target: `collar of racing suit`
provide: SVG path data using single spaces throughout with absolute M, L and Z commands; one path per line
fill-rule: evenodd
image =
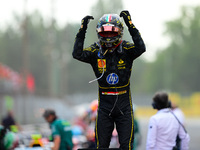
M 113 52 L 116 48 L 118 53 L 123 53 L 122 44 L 123 46 L 123 41 L 120 42 L 120 43 L 113 48 L 113 50 L 110 50 Z M 96 42 L 97 46 L 98 44 L 99 50 L 101 55 L 105 55 L 105 51 L 107 51 L 102 49 L 104 49 L 100 44 L 100 42 Z

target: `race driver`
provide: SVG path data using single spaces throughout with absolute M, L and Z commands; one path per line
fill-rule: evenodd
M 90 19 L 94 19 L 93 16 L 87 16 L 82 19 L 81 27 L 76 35 L 73 52 L 73 57 L 78 60 L 87 63 L 91 65 L 96 76 L 98 81 L 99 88 L 98 109 L 98 113 L 96 121 L 95 132 L 95 136 L 97 149 L 100 148 L 109 148 L 111 137 L 115 126 L 118 133 L 120 146 L 121 150 L 132 150 L 133 146 L 134 132 L 134 120 L 131 96 L 130 87 L 130 79 L 133 61 L 142 54 L 145 50 L 145 45 L 138 30 L 136 28 L 132 22 L 131 17 L 128 11 L 121 11 L 120 16 L 116 14 L 106 14 L 101 17 L 98 22 L 96 29 L 99 41 L 93 44 L 86 48 L 84 48 L 84 41 L 88 23 Z M 129 41 L 122 40 L 123 32 L 123 24 L 120 18 L 122 16 L 127 27 L 134 43 L 127 42 Z

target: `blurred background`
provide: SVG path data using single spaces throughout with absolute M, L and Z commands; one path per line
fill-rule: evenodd
M 87 83 L 95 77 L 90 65 L 79 62 L 72 58 L 72 53 L 75 36 L 79 29 L 82 18 L 87 15 L 92 15 L 95 19 L 90 22 L 87 33 L 84 47 L 88 46 L 98 40 L 95 29 L 98 20 L 104 13 L 114 13 L 118 14 L 124 9 L 129 10 L 133 22 L 140 32 L 146 45 L 147 52 L 141 57 L 134 62 L 131 81 L 132 98 L 136 108 L 136 116 L 141 127 L 142 143 L 139 148 L 144 150 L 149 117 L 157 112 L 151 108 L 152 97 L 155 92 L 162 90 L 169 92 L 171 101 L 180 107 L 186 118 L 185 125 L 191 135 L 190 150 L 198 150 L 200 146 L 199 140 L 200 136 L 196 133 L 200 128 L 200 84 L 199 80 L 200 68 L 200 63 L 199 59 L 200 55 L 200 0 L 175 0 L 161 1 L 157 0 L 149 1 L 142 0 L 138 1 L 124 0 L 83 0 L 85 1 L 77 0 L 41 0 L 9 0 L 1 2 L 0 9 L 0 117 L 1 120 L 9 110 L 13 110 L 15 118 L 20 125 L 36 125 L 45 123 L 41 115 L 45 108 L 54 108 L 57 112 L 59 116 L 69 120 L 73 123 L 74 119 L 86 110 L 92 101 L 98 98 L 97 91 L 98 87 L 97 83 Z M 125 26 L 123 39 L 132 41 Z

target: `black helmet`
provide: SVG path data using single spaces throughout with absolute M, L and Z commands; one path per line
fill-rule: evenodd
M 96 29 L 100 43 L 103 47 L 111 48 L 116 47 L 121 43 L 123 34 L 123 24 L 119 16 L 120 15 L 114 14 L 104 14 L 99 20 L 97 24 L 97 29 Z

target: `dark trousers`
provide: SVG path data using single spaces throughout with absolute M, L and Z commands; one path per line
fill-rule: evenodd
M 119 142 L 120 144 L 120 148 L 123 150 L 132 150 L 133 146 L 134 132 L 134 124 L 133 120 L 134 120 L 132 108 L 126 109 L 126 111 L 123 110 L 123 113 L 116 107 L 113 111 L 111 115 L 110 114 L 108 111 L 101 109 L 98 110 L 98 114 L 96 122 L 95 132 L 95 136 L 97 148 L 109 148 L 110 143 L 112 135 L 113 129 L 114 131 L 114 127 L 116 124 L 116 129 L 118 133 Z M 130 107 L 132 106 L 131 104 Z

